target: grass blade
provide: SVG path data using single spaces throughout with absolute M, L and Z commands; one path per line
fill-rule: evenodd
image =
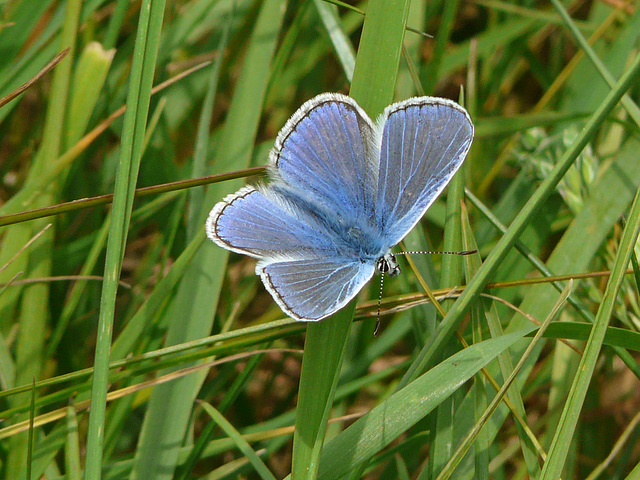
M 575 377 L 555 435 L 549 451 L 548 458 L 543 467 L 541 479 L 559 479 L 566 460 L 566 456 L 572 441 L 584 400 L 597 362 L 614 306 L 616 298 L 640 232 L 640 189 L 635 198 L 621 239 L 615 264 L 596 317 L 595 323 L 586 346 Z
M 247 458 L 263 480 L 275 480 L 276 477 L 272 474 L 264 463 L 242 436 L 224 417 L 221 413 L 206 402 L 200 402 L 200 404 L 207 413 L 234 442 L 236 445 Z
M 573 287 L 573 281 L 570 280 L 563 291 L 560 295 L 554 307 L 537 332 L 534 338 L 528 346 L 518 363 L 495 396 L 492 401 L 465 440 L 458 448 L 436 480 L 444 480 L 450 477 L 456 467 L 460 462 L 475 440 L 511 386 L 537 344 L 543 337 L 544 332 L 551 322 L 556 319 L 564 307 Z
M 370 459 L 399 435 L 426 415 L 495 357 L 533 329 L 528 329 L 520 332 L 508 334 L 496 339 L 491 339 L 471 346 L 450 357 L 374 408 L 326 445 L 321 457 L 319 480 L 335 480 Z M 402 415 L 394 415 L 401 410 Z
M 102 453 L 104 437 L 104 426 L 112 331 L 115 312 L 115 302 L 133 202 L 133 197 L 142 153 L 153 78 L 164 11 L 164 0 L 145 0 L 142 5 L 138 28 L 127 103 L 128 107 L 124 120 L 120 161 L 115 185 L 112 217 L 108 236 L 101 304 L 94 367 L 94 375 L 91 394 L 92 406 L 89 421 L 85 479 L 100 480 L 102 473 Z
M 280 31 L 285 10 L 284 0 L 268 0 L 260 4 L 258 17 L 255 23 L 240 75 L 217 148 L 213 168 L 218 172 L 248 167 L 260 120 L 273 56 Z M 185 437 L 194 400 L 207 372 L 198 372 L 189 376 L 155 388 L 150 399 L 138 442 L 133 477 L 141 479 L 168 479 L 173 477 L 177 465 L 179 449 Z M 207 242 L 196 253 L 180 281 L 178 292 L 164 314 L 170 317 L 164 321 L 170 322 L 165 341 L 167 347 L 207 336 L 211 330 L 224 275 L 228 252 Z M 205 195 L 202 209 L 195 220 L 200 228 L 193 242 L 204 237 L 204 221 L 212 205 L 241 184 L 239 180 L 210 186 Z
M 326 430 L 327 422 L 345 351 L 355 304 L 354 300 L 349 307 L 321 322 L 308 324 L 296 419 L 296 429 L 294 437 L 292 479 L 315 479 L 318 473 L 320 455 Z M 350 94 L 371 117 L 375 118 L 392 101 L 406 24 L 409 2 L 405 0 L 373 0 L 369 5 L 359 46 Z M 379 32 L 385 32 L 385 41 L 380 42 Z
M 631 65 L 588 122 L 581 133 L 520 212 L 514 220 L 505 234 L 485 261 L 474 277 L 443 320 L 435 336 L 420 353 L 419 357 L 409 370 L 400 385 L 405 385 L 431 364 L 435 355 L 442 347 L 446 339 L 450 337 L 476 294 L 483 288 L 533 216 L 539 209 L 583 149 L 593 137 L 598 129 L 630 86 L 637 78 L 640 71 L 640 56 L 638 54 Z

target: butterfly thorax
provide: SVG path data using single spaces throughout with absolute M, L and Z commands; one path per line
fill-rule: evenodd
M 376 271 L 382 274 L 392 276 L 396 276 L 402 272 L 397 262 L 396 258 L 391 252 L 387 252 L 386 254 L 379 258 L 376 263 Z
M 352 217 L 330 209 L 315 201 L 307 195 L 282 184 L 272 184 L 271 187 L 288 200 L 300 210 L 298 216 L 302 218 L 317 229 L 331 234 L 337 254 L 345 258 L 356 257 L 363 263 L 376 263 L 388 255 L 391 245 L 383 245 L 382 238 L 375 226 L 373 218 L 369 222 L 365 219 Z

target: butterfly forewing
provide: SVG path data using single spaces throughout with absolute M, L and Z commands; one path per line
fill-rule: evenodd
M 379 156 L 374 125 L 368 117 L 351 98 L 337 94 L 323 94 L 304 104 L 287 123 L 278 136 L 270 158 L 276 174 L 285 184 L 280 186 L 290 188 L 315 207 L 338 217 L 375 226 L 374 210 L 377 189 L 378 163 Z
M 248 186 L 228 196 L 216 205 L 210 214 L 206 224 L 207 236 L 224 248 L 260 258 L 269 257 L 278 257 L 301 258 L 320 255 L 335 256 L 337 253 L 335 240 L 328 236 L 326 231 L 307 217 L 293 205 L 288 204 L 276 194 L 267 190 L 263 193 L 253 187 Z
M 373 276 L 375 266 L 356 262 L 350 262 L 345 259 L 316 258 L 303 260 L 272 262 L 261 262 L 256 269 L 266 287 L 283 310 L 295 319 L 310 321 L 317 321 L 334 313 L 345 306 Z
M 383 126 L 376 214 L 376 221 L 380 234 L 386 238 L 389 247 L 395 245 L 413 228 L 446 185 L 462 163 L 469 149 L 473 136 L 473 126 L 465 110 L 453 102 L 444 99 L 428 97 L 418 97 L 394 104 L 386 109 L 382 118 Z

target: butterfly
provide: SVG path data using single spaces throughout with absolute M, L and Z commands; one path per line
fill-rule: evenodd
M 377 271 L 392 276 L 401 272 L 391 249 L 407 235 L 442 191 L 463 162 L 472 143 L 474 128 L 468 113 L 453 101 L 434 97 L 417 97 L 389 105 L 374 123 L 354 100 L 341 94 L 323 93 L 304 103 L 287 122 L 278 134 L 269 158 L 270 183 L 264 185 L 243 187 L 214 206 L 206 222 L 207 236 L 222 248 L 257 258 L 256 272 L 275 301 L 288 316 L 301 321 L 317 321 L 333 314 L 352 300 Z

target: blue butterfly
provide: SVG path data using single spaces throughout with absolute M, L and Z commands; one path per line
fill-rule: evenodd
M 445 99 L 430 97 L 413 98 L 389 105 L 375 124 L 352 98 L 339 94 L 324 93 L 306 102 L 288 121 L 279 133 L 270 156 L 270 183 L 261 187 L 246 186 L 215 204 L 205 225 L 208 237 L 223 248 L 258 258 L 256 272 L 276 302 L 286 314 L 299 321 L 318 321 L 338 311 L 354 298 L 376 271 L 396 276 L 400 270 L 390 250 L 409 233 L 460 167 L 471 145 L 474 128 L 468 113 L 456 103 Z

